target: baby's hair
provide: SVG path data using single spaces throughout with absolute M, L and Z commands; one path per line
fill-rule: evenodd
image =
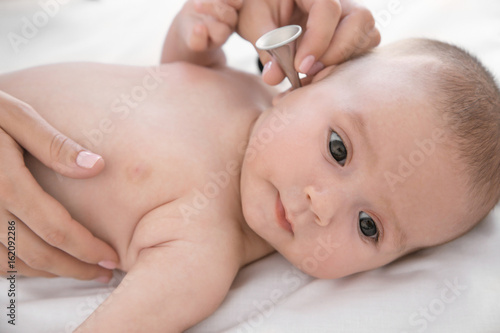
M 422 40 L 421 45 L 443 62 L 436 81 L 443 105 L 442 110 L 451 133 L 457 140 L 459 154 L 462 160 L 466 163 L 472 194 L 471 198 L 478 198 L 475 200 L 476 207 L 486 215 L 500 199 L 500 91 L 493 76 L 481 63 L 478 59 L 459 47 L 438 41 Z
M 481 63 L 478 59 L 459 47 L 439 41 L 427 39 L 412 39 L 403 44 L 406 51 L 413 55 L 418 54 L 435 57 L 438 65 L 435 70 L 423 74 L 428 76 L 425 81 L 432 83 L 427 87 L 433 89 L 429 96 L 434 96 L 438 111 L 458 152 L 458 159 L 463 162 L 470 190 L 469 197 L 471 205 L 470 209 L 480 214 L 475 222 L 484 218 L 500 199 L 500 91 L 493 76 Z

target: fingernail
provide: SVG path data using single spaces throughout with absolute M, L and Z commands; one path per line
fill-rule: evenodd
M 299 67 L 299 72 L 305 74 L 309 71 L 315 62 L 315 58 L 313 55 L 309 55 L 303 60 Z
M 97 278 L 96 277 L 95 281 L 106 284 L 111 280 L 111 277 L 106 276 L 102 276 Z
M 116 262 L 104 260 L 99 262 L 98 265 L 104 268 L 112 270 L 116 268 L 117 266 Z
M 81 151 L 77 156 L 76 160 L 76 164 L 81 167 L 84 168 L 90 169 L 91 168 L 96 164 L 99 159 L 102 159 L 102 157 L 96 154 L 88 152 L 89 151 Z
M 318 61 L 313 64 L 313 65 L 309 70 L 307 73 L 308 76 L 313 76 L 326 67 L 320 62 Z
M 272 61 L 268 61 L 270 62 L 267 62 L 264 66 L 262 73 L 262 75 L 266 74 L 270 69 L 272 65 Z

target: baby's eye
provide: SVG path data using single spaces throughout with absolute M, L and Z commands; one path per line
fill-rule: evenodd
M 331 132 L 328 145 L 330 153 L 335 160 L 342 166 L 344 166 L 347 156 L 347 150 L 343 142 L 343 141 L 337 133 L 333 131 L 331 131 Z
M 372 218 L 367 214 L 364 212 L 360 212 L 359 217 L 359 227 L 363 235 L 367 237 L 372 238 L 376 241 L 378 240 L 379 233 L 376 224 Z

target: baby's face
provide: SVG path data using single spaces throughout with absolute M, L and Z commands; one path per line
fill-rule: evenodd
M 414 249 L 442 243 L 455 237 L 463 231 L 458 227 L 466 212 L 466 188 L 448 145 L 444 130 L 439 127 L 432 104 L 412 78 L 425 59 L 402 59 L 388 62 L 382 59 L 348 63 L 332 76 L 290 93 L 281 99 L 260 117 L 254 127 L 243 166 L 241 187 L 244 215 L 251 228 L 291 262 L 305 272 L 321 278 L 335 278 L 382 266 Z

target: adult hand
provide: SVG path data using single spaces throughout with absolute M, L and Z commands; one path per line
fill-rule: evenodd
M 117 254 L 110 246 L 92 235 L 87 229 L 73 219 L 62 205 L 42 190 L 25 165 L 23 155 L 23 147 L 48 167 L 65 176 L 76 178 L 85 178 L 95 176 L 104 168 L 104 162 L 101 157 L 86 150 L 59 132 L 46 122 L 32 107 L 5 93 L 0 91 L 0 250 L 0 274 L 4 275 L 11 271 L 15 271 L 19 274 L 29 276 L 62 276 L 83 279 L 96 279 L 105 282 L 111 278 L 113 272 L 107 268 L 114 268 L 118 260 Z
M 304 31 L 298 42 L 298 46 L 294 66 L 297 71 L 312 76 L 326 66 L 339 64 L 378 45 L 380 41 L 380 34 L 375 25 L 375 21 L 370 11 L 353 0 L 246 0 L 240 10 L 237 32 L 244 38 L 254 45 L 257 39 L 266 32 L 282 26 L 293 24 L 301 25 Z M 282 81 L 285 77 L 278 64 L 274 63 L 267 52 L 258 50 L 261 61 L 265 65 L 263 73 L 263 80 L 270 85 L 275 85 Z

